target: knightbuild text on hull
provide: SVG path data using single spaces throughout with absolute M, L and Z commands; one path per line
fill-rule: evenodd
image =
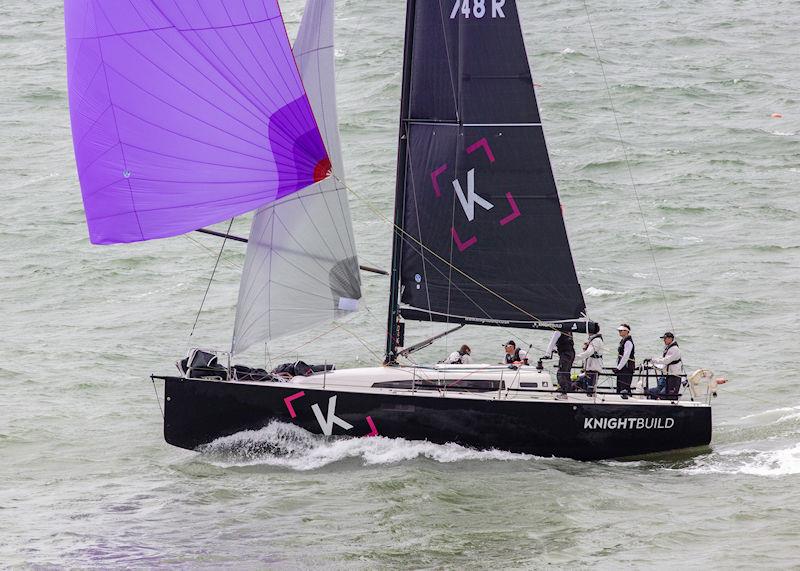
M 486 389 L 459 390 L 452 374 L 442 374 L 441 370 L 428 377 L 439 379 L 439 388 L 379 388 L 374 385 L 400 385 L 415 378 L 420 385 L 426 382 L 423 372 L 396 366 L 320 373 L 286 382 L 243 382 L 164 377 L 166 401 L 164 431 L 166 442 L 189 450 L 243 430 L 258 430 L 272 421 L 290 423 L 316 434 L 359 437 L 379 436 L 444 443 L 451 442 L 477 449 L 500 449 L 512 452 L 590 460 L 639 455 L 708 445 L 711 438 L 711 406 L 697 402 L 676 402 L 639 399 L 622 400 L 618 395 L 571 393 L 566 400 L 555 400 L 552 393 L 510 388 L 537 377 L 539 386 L 549 375 L 535 372 L 506 375 L 507 381 L 498 381 L 500 374 L 482 375 L 483 381 L 466 374 L 474 387 L 485 383 Z M 337 377 L 354 386 L 337 386 Z M 368 382 L 371 389 L 357 386 Z

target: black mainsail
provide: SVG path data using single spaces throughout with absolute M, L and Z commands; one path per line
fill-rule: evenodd
M 406 319 L 550 329 L 554 321 L 573 330 L 586 330 L 585 304 L 574 266 L 540 118 L 515 0 L 409 0 L 407 18 L 393 258 L 392 295 L 390 301 L 389 329 L 395 334 L 398 315 Z M 399 339 L 390 333 L 386 351 L 392 356 Z

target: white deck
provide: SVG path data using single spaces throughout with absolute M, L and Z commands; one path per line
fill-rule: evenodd
M 346 393 L 410 395 L 422 398 L 449 398 L 483 400 L 502 400 L 514 402 L 551 401 L 568 404 L 620 404 L 640 406 L 710 406 L 705 402 L 689 401 L 687 393 L 680 402 L 647 399 L 642 396 L 634 396 L 624 400 L 619 394 L 605 394 L 587 395 L 582 392 L 568 393 L 567 398 L 559 398 L 554 376 L 544 371 L 538 371 L 534 366 L 522 366 L 516 369 L 503 365 L 474 364 L 470 365 L 435 365 L 428 367 L 393 366 L 343 369 L 305 376 L 297 376 L 284 382 L 230 381 L 207 381 L 212 382 L 227 382 L 250 385 L 283 387 L 292 386 L 301 389 L 323 389 Z M 469 391 L 460 389 L 457 383 L 463 380 L 482 380 L 505 381 L 505 388 L 482 392 Z M 431 389 L 372 387 L 374 383 L 404 380 L 419 381 L 431 381 L 440 385 L 439 390 Z M 613 378 L 601 378 L 600 390 L 610 390 L 609 379 L 613 384 Z M 532 390 L 524 388 L 521 383 L 537 383 L 538 387 Z

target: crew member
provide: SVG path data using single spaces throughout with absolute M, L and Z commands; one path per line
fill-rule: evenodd
M 567 332 L 554 331 L 547 349 L 547 357 L 551 358 L 554 351 L 558 352 L 559 358 L 559 362 L 557 376 L 559 387 L 562 393 L 567 393 L 570 383 L 571 369 L 576 356 L 575 352 L 574 343 L 571 333 Z
M 589 337 L 583 346 L 583 351 L 575 356 L 576 359 L 583 360 L 583 364 L 585 383 L 584 387 L 587 394 L 592 394 L 597 385 L 597 381 L 603 366 L 603 357 L 604 345 L 603 338 L 599 331 L 599 324 L 597 332 Z
M 452 352 L 444 362 L 448 364 L 472 364 L 471 350 L 468 345 L 464 344 L 459 350 Z
M 663 341 L 664 345 L 664 349 L 661 357 L 650 359 L 650 361 L 657 369 L 661 369 L 665 378 L 665 384 L 659 383 L 659 387 L 650 390 L 650 394 L 657 398 L 665 398 L 670 399 L 675 398 L 679 395 L 682 369 L 682 360 L 680 350 L 672 332 L 667 331 L 660 337 Z
M 505 354 L 504 359 L 506 364 L 528 364 L 528 356 L 526 351 L 518 348 L 513 340 L 509 340 L 507 344 L 505 344 Z
M 616 385 L 616 391 L 621 394 L 623 399 L 627 399 L 631 394 L 631 384 L 635 367 L 635 346 L 630 333 L 630 325 L 623 323 L 618 327 L 618 331 L 620 338 L 620 342 L 618 348 L 618 361 L 614 369 L 617 378 Z

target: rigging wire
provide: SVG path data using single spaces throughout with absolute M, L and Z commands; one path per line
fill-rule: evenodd
M 454 270 L 488 292 L 494 295 L 503 301 L 537 321 L 543 322 L 544 321 L 523 310 L 511 302 L 465 273 L 452 264 L 453 250 L 453 246 L 452 242 L 450 243 L 449 262 L 425 246 L 420 241 L 415 239 L 402 228 L 391 221 L 380 212 L 367 200 L 356 193 L 344 182 L 340 181 L 347 189 L 360 199 L 383 220 L 390 223 L 393 227 L 419 244 L 420 248 L 419 252 L 423 263 L 423 273 L 426 273 L 425 254 L 425 250 L 429 251 L 435 257 L 444 263 L 448 268 L 448 297 L 447 306 L 450 307 L 450 295 L 452 287 L 452 274 Z M 450 77 L 450 82 L 453 96 L 457 120 L 460 120 L 455 84 L 453 82 L 452 77 Z M 445 30 L 446 16 L 446 12 L 442 11 L 442 6 L 440 1 L 440 19 L 443 31 Z M 515 332 L 509 332 L 511 336 L 520 339 L 529 349 L 534 346 Z M 448 68 L 452 69 L 452 61 L 450 51 L 446 41 L 445 43 L 445 50 L 448 63 Z M 480 305 L 473 300 L 471 300 L 487 317 L 491 316 Z M 410 159 L 411 149 L 409 145 L 408 149 L 409 157 L 408 161 L 409 167 L 413 169 L 412 162 Z M 446 351 L 449 339 L 445 336 L 445 345 Z M 418 217 L 418 211 L 416 211 L 416 193 L 414 193 L 415 201 L 415 211 Z M 554 327 L 550 326 L 553 331 L 561 331 Z M 414 182 L 413 171 L 411 181 L 413 187 Z M 430 300 L 428 295 L 428 305 L 430 309 Z M 459 25 L 459 38 L 461 33 L 461 28 Z M 453 210 L 452 214 L 454 217 L 455 212 L 453 204 Z M 430 325 L 435 322 L 431 318 Z M 449 316 L 447 323 L 450 323 Z M 334 177 L 338 178 L 333 172 Z
M 458 267 L 450 263 L 441 256 L 412 235 L 389 219 L 376 207 L 367 199 L 333 174 L 332 174 L 351 193 L 365 203 L 370 210 L 377 216 L 384 221 L 389 224 L 398 232 L 411 242 L 415 243 L 419 248 L 423 249 L 451 269 L 479 287 L 520 312 L 541 324 L 545 330 L 549 330 L 561 333 L 560 329 L 522 308 L 481 282 L 465 272 Z
M 200 249 L 213 256 L 217 256 L 217 252 L 213 250 L 199 241 L 193 238 L 189 234 L 185 234 L 182 236 L 191 242 Z M 241 271 L 243 269 L 242 265 L 234 261 L 230 258 L 222 257 L 221 262 L 225 264 L 229 267 L 235 270 Z
M 378 360 L 382 360 L 381 355 L 374 351 L 368 344 L 368 343 L 355 333 L 346 328 L 342 324 L 336 323 L 337 327 L 348 333 L 356 339 Z
M 345 188 L 366 204 L 368 208 L 410 240 L 418 244 L 421 249 L 429 252 L 433 257 L 437 258 L 449 268 L 451 272 L 455 271 L 497 298 L 536 321 L 540 322 L 549 330 L 561 332 L 559 329 L 518 306 L 443 258 L 387 218 L 368 200 L 356 192 L 333 172 L 331 172 L 332 176 Z M 227 236 L 223 241 L 213 270 L 190 334 L 190 338 L 193 335 L 209 291 L 227 241 Z M 315 340 L 333 331 L 338 327 L 349 333 L 358 339 L 373 355 L 377 355 L 365 342 L 352 332 L 338 324 L 333 329 L 322 334 L 314 339 Z M 360 29 L 363 11 L 356 24 L 356 30 Z M 230 220 L 227 233 L 229 233 L 234 219 Z M 311 342 L 307 342 L 297 347 L 294 351 L 301 348 Z M 349 51 L 350 43 L 343 52 L 343 56 Z M 193 240 L 188 238 L 201 247 L 208 249 Z M 523 340 L 525 345 L 534 346 Z M 337 77 L 341 70 L 341 66 L 337 71 Z M 447 53 L 448 61 L 451 55 Z M 512 336 L 518 336 L 515 332 Z
M 338 328 L 338 325 L 334 323 L 334 327 L 325 331 L 322 333 L 309 340 L 304 342 L 290 350 L 270 356 L 270 361 L 275 360 L 288 356 L 296 355 L 299 350 L 300 349 L 308 345 L 309 345 L 333 332 Z
M 226 235 L 223 241 L 205 291 L 192 328 L 189 337 L 192 337 L 198 322 L 201 313 L 212 283 L 226 244 L 228 239 Z M 235 218 L 231 218 L 226 234 L 230 234 L 233 222 Z
M 645 215 L 640 200 L 624 140 L 622 134 L 620 125 L 609 86 L 606 74 L 600 54 L 599 47 L 592 24 L 590 12 L 588 7 L 587 0 L 583 0 L 583 4 L 587 15 L 587 20 L 591 34 L 598 62 L 602 75 L 606 91 L 619 138 L 636 203 L 642 219 L 642 223 L 660 290 L 671 329 L 674 331 L 674 326 L 669 307 L 665 291 L 657 263 L 654 249 L 651 241 Z
M 282 352 L 276 355 L 270 355 L 270 362 L 289 356 L 296 356 L 299 350 L 332 333 L 338 329 L 340 329 L 351 335 L 363 345 L 374 357 L 380 361 L 382 358 L 379 354 L 374 351 L 365 340 L 350 330 L 346 328 L 340 323 L 334 322 L 333 327 L 316 336 L 310 340 L 306 341 L 295 347 L 287 351 Z
M 152 382 L 156 400 L 158 404 L 162 417 L 162 419 L 165 419 L 165 414 L 160 400 L 155 382 L 155 377 L 154 379 L 151 375 L 151 380 Z
M 454 253 L 452 240 L 449 242 L 448 267 L 448 274 L 446 277 L 448 284 L 447 311 L 448 316 L 446 323 L 450 325 L 450 309 L 451 293 L 454 286 L 452 279 L 453 269 L 453 257 Z M 414 209 L 417 220 L 417 228 L 421 227 L 419 219 L 419 211 L 416 188 L 414 180 L 412 150 L 410 146 L 407 148 L 408 158 L 407 162 L 409 167 L 411 177 L 411 185 L 410 189 L 414 200 Z M 455 286 L 461 294 L 465 295 L 486 317 L 491 318 L 491 315 L 483 307 L 483 306 L 471 298 L 459 287 Z M 419 252 L 423 265 L 423 276 L 426 284 L 429 284 L 428 279 L 425 258 L 425 253 L 421 248 Z M 530 348 L 534 346 L 516 332 L 511 332 L 506 328 L 502 329 L 519 340 Z M 431 304 L 429 291 L 426 285 L 426 297 L 428 302 L 429 314 L 431 318 L 427 323 L 433 325 L 436 323 L 432 318 L 430 311 Z M 453 201 L 451 211 L 451 225 L 455 224 L 455 201 Z M 445 352 L 449 353 L 449 336 L 444 336 Z M 439 270 L 432 265 L 432 268 L 438 271 L 444 278 L 444 273 Z M 538 346 L 536 350 L 541 350 Z

